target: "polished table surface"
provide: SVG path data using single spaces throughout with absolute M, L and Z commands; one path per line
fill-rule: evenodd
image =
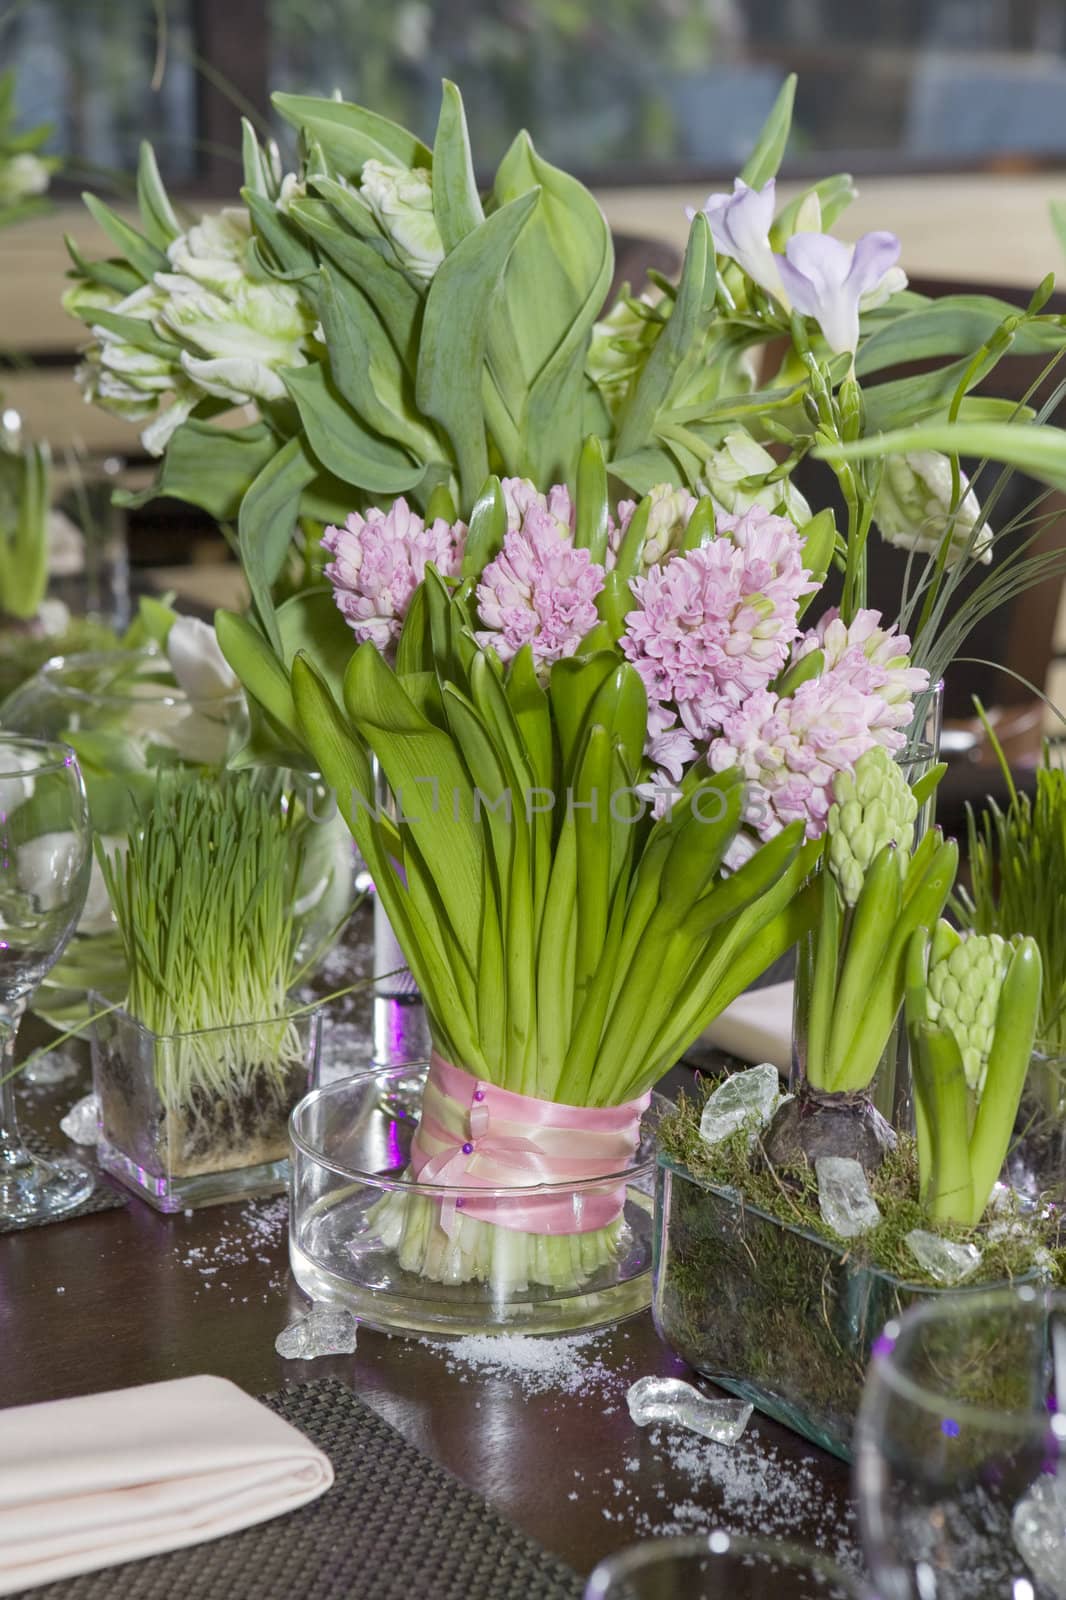
M 283 1362 L 273 1351 L 277 1332 L 307 1305 L 289 1276 L 284 1196 L 164 1218 L 132 1196 L 125 1208 L 0 1236 L 0 1405 L 28 1403 L 206 1372 L 229 1378 L 254 1395 L 327 1374 L 341 1378 L 414 1444 L 488 1499 L 514 1522 L 584 1574 L 606 1554 L 653 1532 L 743 1529 L 815 1543 L 831 1555 L 855 1548 L 846 1467 L 774 1424 L 756 1417 L 734 1451 L 708 1444 L 688 1432 L 636 1428 L 626 1411 L 625 1388 L 644 1374 L 691 1374 L 658 1340 L 648 1313 L 572 1346 L 555 1379 L 507 1365 L 489 1372 L 480 1364 L 485 1347 L 390 1337 L 363 1327 L 355 1355 L 308 1362 Z M 57 1119 L 88 1086 L 85 1068 L 56 1085 L 20 1088 L 25 1124 L 61 1142 Z

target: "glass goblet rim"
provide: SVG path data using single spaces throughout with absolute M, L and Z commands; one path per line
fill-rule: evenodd
M 1051 1418 L 1046 1406 L 1014 1407 L 1008 1412 L 996 1411 L 951 1396 L 946 1390 L 937 1390 L 910 1377 L 900 1366 L 896 1358 L 902 1336 L 932 1322 L 946 1322 L 953 1309 L 968 1315 L 1007 1313 L 1013 1308 L 1031 1308 L 1042 1304 L 1047 1312 L 1055 1311 L 1066 1317 L 1066 1291 L 1023 1283 L 972 1291 L 960 1296 L 945 1294 L 909 1308 L 900 1318 L 890 1321 L 881 1333 L 882 1348 L 876 1351 L 867 1383 L 867 1398 L 871 1391 L 873 1378 L 896 1398 L 929 1415 L 940 1416 L 949 1406 L 953 1420 L 993 1433 L 1017 1436 L 1021 1431 L 1046 1432 Z M 859 1429 L 863 1419 L 860 1410 Z
M 13 779 L 44 775 L 71 768 L 79 771 L 76 753 L 69 745 L 57 740 L 40 739 L 8 732 L 0 727 L 0 779 Z M 18 750 L 40 755 L 41 759 L 32 767 L 21 766 L 9 769 L 4 762 L 6 750 Z
M 40 669 L 39 678 L 69 702 L 100 707 L 186 707 L 195 711 L 207 708 L 227 712 L 241 708 L 245 702 L 243 692 L 239 687 L 216 696 L 198 699 L 191 695 L 175 681 L 172 685 L 145 679 L 128 682 L 121 688 L 109 684 L 98 689 L 83 687 L 71 681 L 65 674 L 84 671 L 96 666 L 141 662 L 169 672 L 169 663 L 164 653 L 152 647 L 130 650 L 120 648 L 54 655 Z
M 592 1573 L 583 1600 L 603 1600 L 610 1592 L 608 1586 L 638 1576 L 662 1556 L 675 1556 L 679 1558 L 766 1557 L 792 1568 L 825 1579 L 858 1600 L 865 1600 L 869 1593 L 860 1574 L 845 1570 L 819 1551 L 790 1541 L 736 1534 L 720 1528 L 705 1534 L 654 1537 L 627 1547 L 605 1558 Z

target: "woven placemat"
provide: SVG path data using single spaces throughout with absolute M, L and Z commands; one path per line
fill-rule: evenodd
M 583 1584 L 575 1573 L 501 1516 L 485 1500 L 412 1446 L 338 1380 L 323 1378 L 263 1399 L 326 1453 L 334 1466 L 335 1484 L 324 1496 L 299 1510 L 216 1541 L 23 1591 L 27 1600 L 172 1600 L 193 1595 L 198 1600 L 459 1600 L 580 1600 Z
M 26 1222 L 10 1223 L 0 1222 L 0 1235 L 68 1221 L 84 1216 L 122 1208 L 127 1204 L 127 1197 L 121 1194 L 96 1173 L 94 1188 L 88 1199 L 73 1209 Z M 44 1159 L 56 1159 L 66 1156 L 78 1159 L 77 1152 L 61 1150 L 32 1131 L 25 1131 L 22 1136 L 25 1144 L 32 1154 Z

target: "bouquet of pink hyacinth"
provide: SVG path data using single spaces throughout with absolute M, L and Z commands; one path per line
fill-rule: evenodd
M 797 525 L 759 505 L 734 515 L 664 485 L 638 502 L 611 503 L 599 444 L 590 440 L 582 458 L 576 502 L 563 484 L 541 493 L 529 480 L 489 479 L 468 523 L 441 516 L 428 526 L 403 500 L 326 530 L 327 580 L 359 644 L 343 679 L 343 711 L 306 656 L 296 658 L 292 688 L 295 715 L 354 832 L 426 1001 L 435 1049 L 428 1148 L 412 1150 L 414 1176 L 448 1174 L 475 1186 L 507 1168 L 462 1101 L 462 1084 L 490 1100 L 494 1089 L 572 1116 L 614 1110 L 631 1119 L 660 1075 L 712 1018 L 809 928 L 815 903 L 806 881 L 829 808 L 831 781 L 870 749 L 900 747 L 926 674 L 908 665 L 907 643 L 868 612 L 803 631 L 801 615 L 825 574 L 833 532 L 823 517 Z M 574 1287 L 592 1278 L 620 1251 L 621 1215 L 588 1231 L 521 1234 L 467 1208 L 449 1215 L 425 1197 L 399 1194 L 383 1204 L 376 1223 L 407 1269 L 456 1283 L 478 1277 Z M 377 759 L 398 803 L 392 816 L 377 811 L 371 758 Z
M 895 757 L 924 720 L 922 702 L 977 619 L 1066 558 L 1032 553 L 1020 520 L 993 529 L 950 444 L 953 428 L 1005 429 L 1032 445 L 1043 419 L 986 391 L 1001 358 L 1066 350 L 1063 319 L 1045 314 L 1046 284 L 1023 312 L 984 296 L 929 300 L 908 290 L 896 238 L 878 231 L 848 245 L 830 231 L 855 194 L 848 177 L 830 178 L 778 208 L 774 180 L 788 140 L 795 83 L 788 81 L 734 188 L 694 210 L 681 274 L 608 297 L 614 266 L 610 231 L 591 194 L 518 136 L 481 192 L 457 88 L 446 83 L 433 147 L 369 109 L 335 100 L 280 94 L 276 109 L 300 136 L 295 171 L 245 128 L 243 205 L 186 227 L 171 206 L 147 148 L 137 178 L 142 230 L 91 202 L 120 259 L 75 262 L 67 305 L 91 330 L 81 381 L 88 397 L 145 423 L 145 446 L 162 458 L 158 487 L 235 523 L 251 609 L 217 617 L 219 643 L 258 710 L 246 758 L 313 763 L 333 786 L 427 1005 L 434 1053 L 410 1171 L 462 1194 L 450 1207 L 404 1191 L 379 1210 L 375 1226 L 409 1269 L 442 1280 L 583 1287 L 617 1257 L 625 1224 L 621 1206 L 512 1225 L 476 1189 L 568 1181 L 625 1168 L 649 1088 L 725 1005 L 811 929 L 823 899 L 808 879 L 841 784 L 872 751 Z M 893 618 L 870 606 L 868 552 L 873 531 L 910 551 L 903 605 Z M 842 495 L 844 519 L 810 508 L 793 475 L 808 457 L 825 459 Z M 878 441 L 905 421 L 930 431 L 895 455 Z M 822 600 L 830 570 L 840 577 L 839 615 Z M 394 803 L 379 808 L 381 773 Z M 239 404 L 241 426 L 218 425 Z

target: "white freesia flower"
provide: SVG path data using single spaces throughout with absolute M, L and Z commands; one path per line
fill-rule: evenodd
M 744 489 L 741 485 L 752 480 L 765 480 L 778 466 L 770 453 L 744 429 L 737 429 L 726 436 L 722 444 L 704 464 L 703 475 L 697 486 L 699 495 L 710 495 L 720 509 L 733 514 L 742 514 L 754 505 L 760 505 L 773 512 L 783 503 L 787 517 L 799 527 L 810 520 L 812 512 L 804 497 L 787 478 L 771 483 L 762 481 Z
M 166 650 L 170 666 L 178 685 L 191 702 L 201 711 L 219 707 L 221 703 L 232 700 L 240 688 L 239 680 L 221 652 L 214 629 L 211 625 L 193 617 L 179 616 L 172 624 L 167 637 Z
M 444 250 L 433 211 L 432 186 L 429 173 L 422 169 L 390 165 L 371 159 L 364 163 L 361 176 L 361 193 L 390 242 L 402 267 L 413 275 L 426 281 L 431 280 L 444 257 Z
M 89 883 L 84 906 L 76 930 L 81 934 L 98 935 L 106 932 L 116 925 L 105 880 L 98 861 L 94 852 L 92 859 Z M 101 835 L 100 842 L 108 859 L 112 860 L 118 855 L 124 856 L 128 848 L 128 837 L 124 835 Z
M 949 458 L 937 452 L 927 451 L 887 457 L 873 514 L 881 534 L 888 543 L 920 553 L 935 554 L 951 527 L 948 562 L 955 562 L 967 553 L 973 533 L 982 516 L 981 506 L 964 473 L 961 477 L 962 501 L 952 516 L 952 468 Z M 993 535 L 987 525 L 982 527 L 969 554 L 987 565 L 992 559 Z
M 818 322 L 831 351 L 855 353 L 859 339 L 859 316 L 861 303 L 885 292 L 885 280 L 897 264 L 901 245 L 895 235 L 882 231 L 867 233 L 854 246 L 822 233 L 795 233 L 787 242 L 784 256 L 776 257 L 781 281 L 793 309 Z
M 735 260 L 752 280 L 777 299 L 785 299 L 776 255 L 772 249 L 769 237 L 774 218 L 776 195 L 775 179 L 770 179 L 761 189 L 755 190 L 738 178 L 732 194 L 719 193 L 710 195 L 702 208 L 707 217 L 717 253 Z M 685 207 L 690 222 L 696 214 L 694 208 Z
M 0 159 L 0 207 L 17 205 L 24 200 L 44 194 L 48 188 L 50 179 L 50 169 L 48 163 L 33 153 L 22 151 L 6 159 Z

